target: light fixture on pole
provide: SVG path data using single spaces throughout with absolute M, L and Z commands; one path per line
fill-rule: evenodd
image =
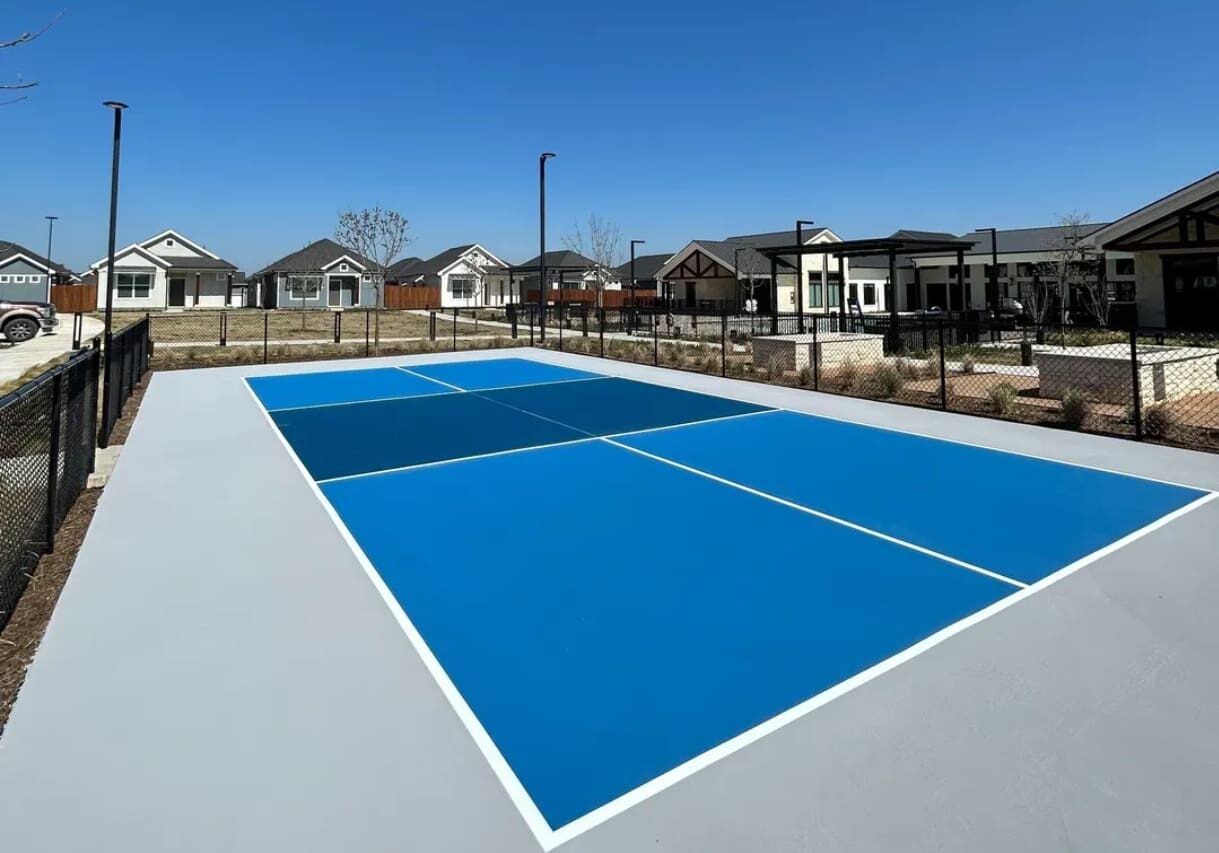
M 109 225 L 109 236 L 104 319 L 104 353 L 106 378 L 103 382 L 103 417 L 109 417 L 111 392 L 111 384 L 109 380 L 112 337 L 112 300 L 115 287 L 114 268 L 116 241 L 117 211 L 122 114 L 128 104 L 116 101 L 105 101 L 104 106 L 113 110 L 113 143 Z M 108 443 L 107 430 L 103 430 L 103 439 L 99 444 L 104 448 Z
M 547 300 L 546 263 L 546 238 L 545 231 L 546 209 L 545 180 L 546 163 L 548 159 L 555 158 L 555 154 L 551 152 L 544 152 L 539 157 L 539 305 L 539 314 L 540 336 L 541 340 L 545 341 L 545 319 Z

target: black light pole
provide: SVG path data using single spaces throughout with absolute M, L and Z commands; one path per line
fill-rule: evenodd
M 992 311 L 997 307 L 998 297 L 997 238 L 997 229 L 993 228 L 980 228 L 978 232 L 989 232 L 991 236 L 991 257 L 990 274 L 988 278 L 988 292 L 986 296 L 987 308 Z M 966 283 L 960 281 L 963 292 Z
M 547 160 L 556 156 L 553 152 L 544 152 L 539 157 L 539 314 L 540 336 L 541 340 L 545 341 L 545 318 L 547 298 L 546 266 L 545 259 L 546 250 L 545 227 L 546 206 L 545 185 L 545 169 Z
M 53 284 L 54 272 L 53 274 L 52 253 L 53 229 L 54 223 L 59 217 L 52 215 L 48 215 L 44 217 L 48 222 L 48 245 L 46 258 L 48 279 L 48 299 L 49 301 L 51 292 L 50 288 Z
M 797 330 L 799 334 L 804 334 L 804 309 L 803 290 L 805 286 L 803 279 L 803 254 L 799 254 L 797 260 L 796 309 L 798 317 L 797 322 Z M 796 241 L 798 246 L 803 247 L 802 229 L 804 225 L 812 225 L 816 223 L 812 220 L 796 219 Z
M 107 379 L 103 383 L 103 417 L 108 419 L 110 410 L 111 384 L 109 380 L 112 337 L 112 295 L 115 289 L 114 266 L 116 234 L 122 112 L 127 108 L 127 104 L 117 101 L 107 101 L 103 104 L 114 111 L 112 170 L 110 205 L 107 277 L 104 323 L 104 351 L 106 374 Z
M 635 263 L 635 245 L 647 243 L 645 240 L 632 239 L 630 242 L 630 266 L 629 270 L 631 294 L 631 303 L 632 309 L 636 309 L 637 305 L 636 290 Z M 632 323 L 633 326 L 637 324 Z

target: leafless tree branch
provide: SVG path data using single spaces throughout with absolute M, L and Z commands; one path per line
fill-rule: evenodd
M 35 40 L 52 28 L 60 19 L 64 13 L 60 11 L 38 31 L 27 31 L 10 40 L 0 42 L 0 50 L 22 46 Z M 34 88 L 40 85 L 38 81 L 25 82 L 19 76 L 16 83 L 0 83 L 0 90 L 26 90 Z M 27 99 L 27 95 L 0 102 L 0 106 L 7 106 Z
M 614 269 L 621 264 L 622 248 L 622 239 L 621 232 L 617 225 L 594 214 L 590 214 L 587 221 L 587 233 L 583 230 L 578 222 L 574 224 L 572 232 L 564 236 L 563 242 L 571 250 L 586 257 L 592 262 L 588 270 L 588 280 L 596 291 L 600 292 L 615 278 Z

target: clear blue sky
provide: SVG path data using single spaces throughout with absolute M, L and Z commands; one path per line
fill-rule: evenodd
M 250 271 L 332 231 L 339 210 L 380 204 L 398 209 L 413 221 L 412 255 L 476 240 L 511 261 L 536 253 L 536 156 L 545 149 L 560 155 L 549 167 L 551 246 L 591 211 L 620 225 L 625 237 L 646 238 L 648 251 L 675 250 L 691 239 L 789 227 L 795 216 L 811 218 L 849 238 L 886 234 L 899 227 L 945 230 L 1043 225 L 1072 210 L 1113 218 L 1219 167 L 1219 122 L 1212 71 L 1219 7 L 1213 0 L 1160 4 L 1041 0 L 1013 3 L 967 2 L 734 3 L 724 10 L 706 2 L 520 3 L 285 2 L 69 3 L 60 25 L 32 45 L 0 53 L 0 79 L 40 79 L 28 101 L 0 109 L 0 237 L 45 249 L 45 213 L 58 214 L 56 257 L 79 269 L 105 254 L 111 119 L 101 100 L 126 100 L 119 240 L 122 245 L 172 226 Z M 62 6 L 39 0 L 7 5 L 0 36 L 35 27 Z

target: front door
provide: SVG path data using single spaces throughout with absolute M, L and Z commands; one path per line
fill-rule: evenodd
M 185 307 L 186 283 L 186 278 L 172 278 L 169 280 L 168 307 Z
M 684 307 L 693 310 L 696 306 L 696 282 L 689 281 L 685 283 L 684 300 Z
M 337 277 L 329 277 L 328 282 L 328 307 L 342 307 L 342 279 Z
M 1165 326 L 1174 329 L 1213 329 L 1219 326 L 1219 255 L 1163 255 Z

